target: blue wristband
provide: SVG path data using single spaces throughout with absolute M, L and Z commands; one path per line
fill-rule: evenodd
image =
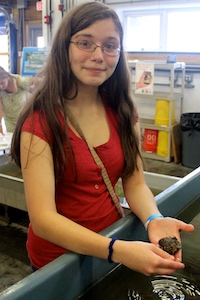
M 163 218 L 165 217 L 161 214 L 154 214 L 150 216 L 149 216 L 146 221 L 144 225 L 145 229 L 147 230 L 148 225 L 150 221 L 156 218 Z
M 118 239 L 116 238 L 112 238 L 112 239 L 109 245 L 108 250 L 109 248 L 108 261 L 109 263 L 113 263 L 112 259 L 113 247 L 114 242 Z

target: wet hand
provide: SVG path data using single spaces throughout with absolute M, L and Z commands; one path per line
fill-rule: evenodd
M 168 275 L 174 273 L 176 270 L 184 268 L 184 264 L 176 260 L 174 256 L 167 253 L 151 243 L 139 242 L 129 242 L 121 241 L 117 240 L 114 245 L 113 261 L 120 263 L 135 271 L 139 272 L 147 276 L 155 274 L 159 274 Z
M 176 237 L 181 244 L 180 231 L 184 231 L 189 233 L 194 231 L 194 227 L 192 224 L 188 224 L 184 222 L 174 218 L 167 217 L 165 218 L 159 219 L 155 219 L 150 222 L 148 226 L 148 230 L 149 238 L 151 242 L 159 247 L 158 242 L 161 238 L 168 237 Z M 177 261 L 181 261 L 182 259 L 182 250 L 180 250 L 176 252 L 174 256 Z

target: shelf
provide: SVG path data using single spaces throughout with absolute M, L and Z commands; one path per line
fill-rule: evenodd
M 142 151 L 142 155 L 144 158 L 148 158 L 162 161 L 169 162 L 171 161 L 171 156 L 160 156 L 155 153 L 151 152 L 153 153 Z
M 154 124 L 154 120 L 150 119 L 141 118 L 139 119 L 140 123 L 140 127 L 142 128 L 146 128 L 155 130 L 159 130 L 168 132 L 170 131 L 170 127 L 169 127 L 162 125 L 159 126 Z
M 159 99 L 171 101 L 177 101 L 182 99 L 183 97 L 183 93 L 173 93 L 171 96 L 169 92 L 160 92 L 154 91 L 154 94 L 152 95 L 143 94 L 139 94 L 135 93 L 135 85 L 133 82 L 132 89 L 134 92 L 134 96 L 140 98 L 145 98 L 143 97 L 150 99 Z
M 185 64 L 184 62 L 168 63 L 167 63 L 163 61 L 150 61 L 146 60 L 141 63 L 152 63 L 154 64 L 154 68 L 160 70 L 168 70 L 170 71 L 171 69 L 176 70 L 180 70 L 185 69 Z M 135 66 L 137 62 L 139 63 L 140 61 L 133 61 L 129 60 L 128 63 L 129 67 L 134 68 L 135 68 Z
M 140 118 L 140 126 L 142 130 L 147 129 L 154 130 L 158 130 L 158 142 L 160 147 L 157 146 L 158 152 L 160 154 L 165 153 L 167 156 L 162 156 L 154 152 L 143 151 L 142 154 L 144 158 L 148 158 L 153 159 L 169 162 L 171 161 L 171 154 L 172 136 L 171 129 L 174 122 L 175 114 L 174 110 L 176 110 L 179 105 L 175 105 L 175 102 L 180 102 L 180 115 L 182 112 L 182 103 L 184 96 L 185 67 L 185 62 L 168 63 L 161 61 L 128 61 L 129 67 L 133 75 L 136 73 L 136 63 L 143 63 L 145 70 L 145 64 L 152 63 L 155 71 L 165 71 L 169 72 L 169 78 L 170 82 L 164 83 L 158 83 L 158 79 L 154 83 L 154 87 L 152 94 L 148 94 L 148 89 L 143 91 L 143 93 L 135 93 L 135 82 L 132 81 L 132 88 L 134 95 L 138 102 L 144 103 L 140 99 L 145 99 L 156 102 L 156 108 L 157 106 L 157 100 L 167 100 L 169 103 L 161 101 L 162 104 L 168 106 L 169 105 L 169 109 L 168 107 L 163 110 L 167 112 L 168 116 L 164 116 L 164 120 L 168 118 L 169 122 L 168 126 L 154 125 L 154 119 Z M 148 146 L 150 147 L 145 147 L 145 150 L 152 149 L 151 144 L 151 133 L 147 138 L 148 132 L 147 135 L 144 135 L 146 140 L 144 141 L 146 146 L 146 141 Z M 175 72 L 179 71 L 181 74 L 180 78 L 181 82 L 180 83 L 176 81 Z M 167 132 L 168 134 L 161 133 L 162 131 Z M 132 76 L 132 80 L 137 80 Z M 161 113 L 163 108 L 159 108 Z M 163 88 L 163 92 L 159 91 Z M 147 94 L 144 93 L 147 92 Z

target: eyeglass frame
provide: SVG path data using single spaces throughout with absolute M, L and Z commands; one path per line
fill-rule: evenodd
M 102 52 L 108 56 L 112 57 L 116 57 L 120 54 L 121 50 L 122 49 L 113 46 L 114 49 L 117 50 L 117 54 L 116 55 L 112 55 L 105 53 L 105 46 L 100 46 L 93 42 L 90 42 L 90 43 L 95 45 L 94 49 L 92 50 L 83 49 L 78 46 L 80 46 L 79 43 L 83 41 L 74 42 L 76 41 L 70 41 L 70 43 L 76 44 L 78 48 L 79 49 L 86 52 L 94 52 L 98 47 L 101 48 Z

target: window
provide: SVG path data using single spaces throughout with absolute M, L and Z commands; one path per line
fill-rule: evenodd
M 124 12 L 124 32 L 125 36 L 124 43 L 126 51 L 149 51 L 156 52 L 160 51 L 171 52 L 200 52 L 200 40 L 198 37 L 198 28 L 200 28 L 200 7 L 196 7 L 194 8 L 186 8 L 174 9 L 170 8 L 160 9 L 138 10 L 131 11 L 131 10 Z
M 139 15 L 127 16 L 126 24 L 127 28 L 126 41 L 126 50 L 129 51 L 152 51 L 159 50 L 160 32 L 160 20 L 161 16 L 158 14 L 155 14 L 151 15 Z
M 198 37 L 198 28 L 200 28 L 200 10 L 196 11 L 191 11 L 173 12 L 169 12 L 168 15 L 167 38 L 167 51 L 188 52 L 200 52 L 200 40 Z
M 29 36 L 29 41 L 28 45 L 32 47 L 36 47 L 38 46 L 37 39 L 37 38 L 42 36 L 42 24 L 31 24 L 28 26 Z

